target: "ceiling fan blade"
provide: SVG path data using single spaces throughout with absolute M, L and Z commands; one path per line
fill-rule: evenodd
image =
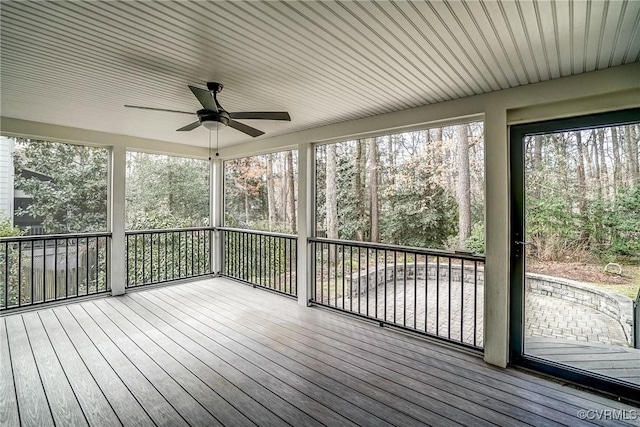
M 165 109 L 156 108 L 139 106 L 128 105 L 124 105 L 124 107 L 131 108 L 141 109 L 145 110 L 158 111 L 169 112 L 187 114 L 193 115 L 195 113 L 191 112 L 181 111 L 177 110 Z
M 197 98 L 201 104 L 205 109 L 213 111 L 218 112 L 218 108 L 212 96 L 211 92 L 207 90 L 188 85 L 192 92 Z
M 237 130 L 249 135 L 253 137 L 257 137 L 262 135 L 265 133 L 257 129 L 246 125 L 231 119 L 227 125 Z
M 200 126 L 200 122 L 198 121 L 197 121 L 176 130 L 179 131 L 190 131 Z
M 269 120 L 273 120 L 292 121 L 288 112 L 231 112 L 229 114 L 232 119 L 246 119 Z

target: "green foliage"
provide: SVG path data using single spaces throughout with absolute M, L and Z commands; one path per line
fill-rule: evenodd
M 415 156 L 404 164 L 402 171 L 396 176 L 396 185 L 387 189 L 383 194 L 387 208 L 382 211 L 381 220 L 381 232 L 382 240 L 391 243 L 422 247 L 441 247 L 448 237 L 457 234 L 457 204 L 455 198 L 443 187 L 436 180 L 432 170 L 422 156 Z
M 206 225 L 209 217 L 209 166 L 207 160 L 202 160 L 136 153 L 128 153 L 128 173 L 126 189 L 126 213 L 127 229 L 139 230 L 145 229 L 175 228 Z
M 475 223 L 472 228 L 471 236 L 465 241 L 465 249 L 471 250 L 475 253 L 480 254 L 484 254 L 485 248 L 484 249 L 485 243 L 485 232 L 483 223 Z
M 98 148 L 19 138 L 16 142 L 17 149 L 14 155 L 14 163 L 16 171 L 15 187 L 34 198 L 28 208 L 17 211 L 17 215 L 27 215 L 37 218 L 42 218 L 46 234 L 97 231 L 106 230 L 107 202 L 107 150 Z M 45 181 L 32 176 L 31 170 L 50 178 Z
M 19 236 L 24 234 L 24 232 L 18 228 L 11 225 L 11 220 L 8 218 L 2 218 L 1 215 L 2 214 L 0 211 L 0 237 L 10 237 Z
M 615 255 L 619 255 L 627 257 L 640 258 L 640 186 L 636 186 L 628 189 L 623 189 L 618 195 L 616 203 L 610 205 L 605 214 L 605 224 L 609 229 L 611 233 L 611 241 L 610 252 Z

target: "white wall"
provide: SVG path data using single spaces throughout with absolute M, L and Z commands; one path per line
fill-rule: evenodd
M 14 185 L 14 174 L 12 157 L 13 145 L 13 140 L 4 136 L 0 136 L 0 218 L 10 218 L 13 225 Z
M 383 134 L 404 129 L 413 129 L 446 123 L 471 117 L 485 117 L 486 216 L 485 325 L 485 361 L 500 366 L 506 366 L 508 358 L 509 282 L 509 154 L 508 125 L 510 124 L 640 106 L 640 62 L 618 67 L 425 106 L 254 141 L 220 150 L 221 159 L 240 157 L 291 148 L 302 147 L 311 143 L 335 141 L 368 135 Z M 123 146 L 136 150 L 208 158 L 207 150 L 202 148 L 51 125 L 7 118 L 2 118 L 0 133 L 76 142 L 85 141 L 96 144 Z

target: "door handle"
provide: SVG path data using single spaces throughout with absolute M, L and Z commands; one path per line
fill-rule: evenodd
M 527 245 L 531 245 L 534 243 L 530 242 L 516 241 L 515 240 L 515 244 L 526 246 Z

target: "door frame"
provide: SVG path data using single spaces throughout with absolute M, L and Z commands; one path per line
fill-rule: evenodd
M 524 278 L 525 258 L 523 249 L 525 217 L 525 199 L 524 140 L 525 136 L 588 129 L 596 127 L 619 126 L 640 121 L 640 108 L 629 109 L 516 125 L 509 126 L 510 170 L 510 286 L 509 364 L 531 369 L 624 398 L 640 402 L 640 386 L 636 387 L 632 384 L 594 373 L 533 356 L 524 354 L 524 299 L 525 283 Z

